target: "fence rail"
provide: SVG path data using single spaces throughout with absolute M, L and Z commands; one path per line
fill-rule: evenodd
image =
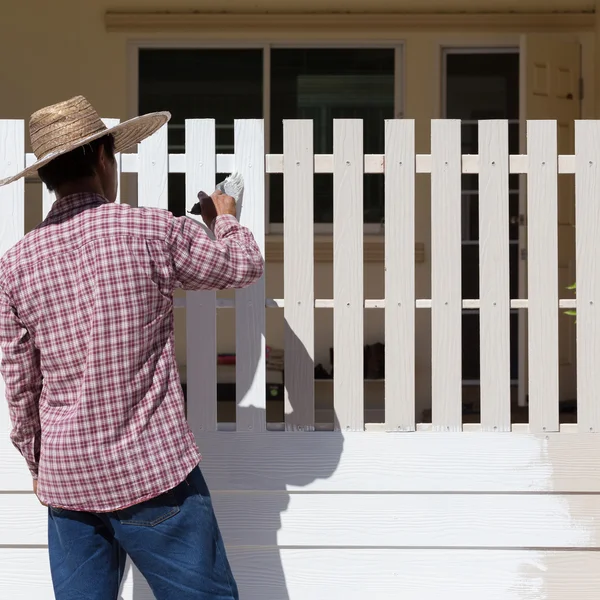
M 235 154 L 216 154 L 215 120 L 186 120 L 185 154 L 168 154 L 166 127 L 140 145 L 138 153 L 119 156 L 121 173 L 138 173 L 139 205 L 167 208 L 168 173 L 186 173 L 186 207 L 194 205 L 198 189 L 214 189 L 216 174 L 241 170 L 247 184 L 239 220 L 252 230 L 263 253 L 265 246 L 265 174 L 284 173 L 284 298 L 266 298 L 264 278 L 249 289 L 236 291 L 235 301 L 217 299 L 215 292 L 190 292 L 175 305 L 187 307 L 188 417 L 195 433 L 217 429 L 216 309 L 236 308 L 236 430 L 266 431 L 266 371 L 265 350 L 266 308 L 283 308 L 285 321 L 285 424 L 268 428 L 309 431 L 322 428 L 315 420 L 314 367 L 314 308 L 332 308 L 334 316 L 334 429 L 364 431 L 363 356 L 363 309 L 385 310 L 386 374 L 384 431 L 457 431 L 472 429 L 494 432 L 519 431 L 511 422 L 510 308 L 528 311 L 528 348 L 529 432 L 559 431 L 559 310 L 577 308 L 577 385 L 578 431 L 600 432 L 600 403 L 595 399 L 600 382 L 600 243 L 600 203 L 597 198 L 600 175 L 600 122 L 576 122 L 576 155 L 558 155 L 555 121 L 530 121 L 527 128 L 528 155 L 508 155 L 508 121 L 481 121 L 479 127 L 479 155 L 461 155 L 460 121 L 440 120 L 432 121 L 431 154 L 415 154 L 415 122 L 395 119 L 385 123 L 385 154 L 364 155 L 362 120 L 334 120 L 334 154 L 313 154 L 313 121 L 284 121 L 284 154 L 265 154 L 262 120 L 238 120 L 234 125 Z M 385 176 L 385 299 L 365 300 L 363 286 L 363 173 L 379 173 Z M 313 174 L 333 173 L 333 299 L 315 299 L 313 239 Z M 461 298 L 461 174 L 479 174 L 480 299 Z M 509 174 L 527 174 L 528 298 L 511 300 L 509 286 Z M 558 298 L 558 175 L 576 175 L 576 257 L 577 301 Z M 481 424 L 463 428 L 461 354 L 462 310 L 480 310 Z M 431 300 L 415 297 L 415 175 L 431 174 Z M 432 425 L 418 426 L 415 412 L 415 309 L 431 309 Z M 35 158 L 23 150 L 24 123 L 0 120 L 0 174 L 16 171 L 20 163 L 31 164 Z M 15 231 L 22 231 L 24 187 L 19 183 L 0 190 L 0 215 L 14 225 Z M 46 215 L 53 196 L 44 190 L 43 209 Z M 15 235 L 3 236 L 2 249 L 7 249 Z

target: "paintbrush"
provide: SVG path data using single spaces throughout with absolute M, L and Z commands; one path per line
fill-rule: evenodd
M 237 218 L 239 219 L 241 211 L 244 186 L 243 176 L 238 171 L 230 175 L 223 181 L 216 186 L 216 189 L 235 199 L 236 205 Z M 198 201 L 188 213 L 194 215 L 201 216 L 201 205 Z

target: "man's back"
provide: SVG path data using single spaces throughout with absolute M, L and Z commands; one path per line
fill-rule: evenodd
M 48 504 L 76 510 L 107 511 L 135 504 L 175 487 L 198 463 L 199 453 L 184 414 L 183 399 L 175 359 L 173 333 L 173 289 L 179 286 L 189 289 L 212 289 L 246 286 L 262 275 L 263 262 L 252 236 L 231 217 L 218 217 L 215 227 L 217 238 L 230 243 L 212 243 L 195 222 L 157 209 L 137 209 L 110 203 L 95 194 L 80 194 L 57 201 L 44 223 L 8 252 L 0 264 L 1 311 L 13 313 L 11 324 L 2 331 L 3 344 L 12 337 L 27 355 L 30 374 L 23 378 L 23 356 L 19 360 L 20 375 L 13 371 L 10 354 L 2 358 L 11 412 L 32 410 L 28 402 L 10 402 L 10 398 L 35 396 L 39 390 L 22 388 L 20 381 L 40 381 L 39 414 L 41 443 L 25 425 L 13 432 L 13 440 L 31 465 L 39 463 L 38 495 Z M 23 413 L 14 422 L 26 423 Z

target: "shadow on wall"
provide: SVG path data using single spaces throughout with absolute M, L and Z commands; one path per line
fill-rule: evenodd
M 242 600 L 288 600 L 290 596 L 278 544 L 278 533 L 281 529 L 282 515 L 288 508 L 292 495 L 303 491 L 288 492 L 288 487 L 299 488 L 308 486 L 317 480 L 330 478 L 338 467 L 343 450 L 344 441 L 341 432 L 269 432 L 263 433 L 206 433 L 197 441 L 203 455 L 202 469 L 212 494 L 214 505 Z M 153 600 L 154 596 L 142 575 L 134 568 L 128 567 L 120 600 Z M 301 372 L 313 374 L 314 365 L 305 347 L 286 322 L 286 349 L 293 347 L 296 354 L 296 367 Z M 239 409 L 249 421 L 258 422 L 264 418 L 264 409 L 254 406 L 246 406 Z M 286 442 L 293 438 L 298 453 L 286 452 Z M 292 411 L 302 402 L 303 398 L 289 397 Z M 188 398 L 188 402 L 201 401 L 201 398 Z M 252 373 L 256 372 L 257 364 L 252 364 Z M 261 495 L 257 491 L 268 492 Z

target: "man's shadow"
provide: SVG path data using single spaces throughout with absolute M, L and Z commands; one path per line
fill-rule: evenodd
M 321 479 L 329 479 L 338 468 L 343 450 L 344 438 L 340 431 L 268 431 L 264 433 L 237 432 L 200 435 L 197 441 L 203 456 L 201 467 L 212 495 L 216 513 L 239 590 L 241 600 L 289 600 L 289 595 L 281 553 L 279 538 L 283 514 L 287 511 L 294 496 L 306 493 L 303 489 Z M 297 372 L 314 375 L 314 362 L 304 345 L 286 321 L 285 326 L 285 352 L 294 352 Z M 145 580 L 137 570 L 128 568 L 120 600 L 154 600 L 153 596 Z M 250 423 L 266 417 L 265 409 L 254 406 L 239 408 Z M 308 400 L 290 395 L 289 401 L 292 412 Z M 298 454 L 293 454 L 284 450 L 289 442 Z M 202 398 L 188 398 L 187 402 L 201 402 Z M 252 372 L 256 374 L 257 364 L 252 364 Z M 261 340 L 258 336 L 253 342 L 258 346 Z M 243 508 L 252 505 L 251 513 Z

